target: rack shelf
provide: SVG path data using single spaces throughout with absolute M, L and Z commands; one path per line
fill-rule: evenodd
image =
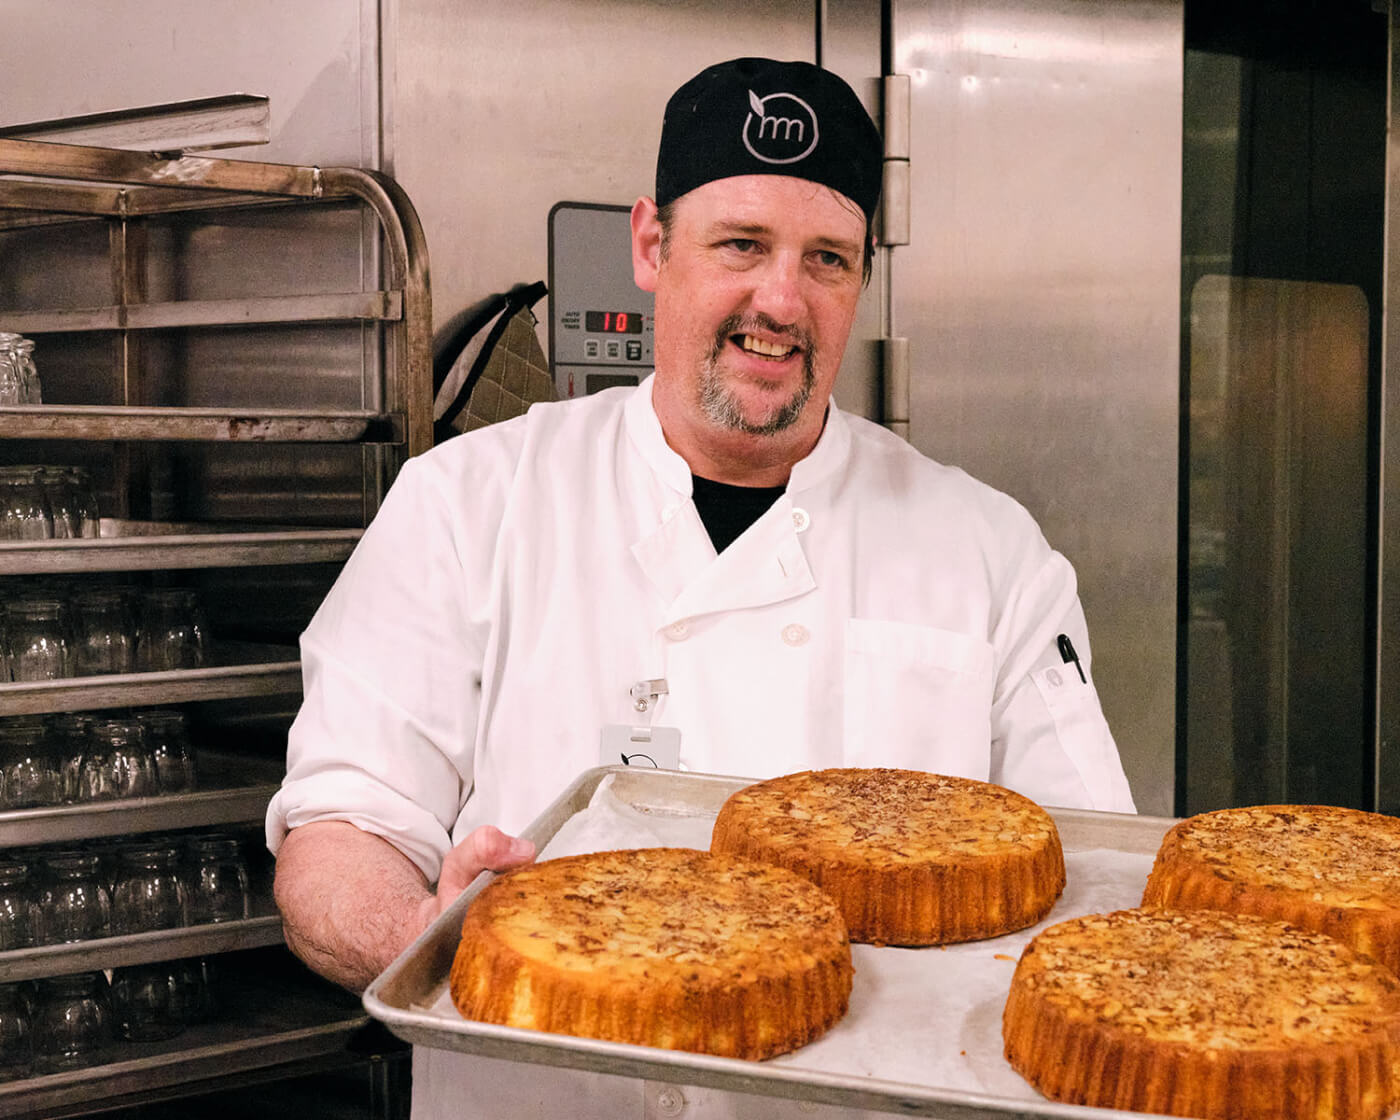
M 46 439 L 115 441 L 320 443 L 365 444 L 403 442 L 403 422 L 400 416 L 367 410 L 238 409 L 220 408 L 51 405 L 0 406 L 0 439 Z
M 18 682 L 0 683 L 0 709 L 8 714 L 23 715 L 147 705 L 163 705 L 295 693 L 301 688 L 301 669 L 296 650 L 290 647 L 246 646 L 227 642 L 218 644 L 221 665 L 196 669 L 145 672 Z
M 187 1028 L 182 1034 L 163 1042 L 114 1044 L 106 1048 L 89 1067 L 0 1083 L 0 1114 L 9 1117 L 45 1116 L 91 1106 L 97 1100 L 158 1094 L 163 1090 L 253 1069 L 342 1055 L 370 1022 L 354 996 L 326 985 L 279 976 L 271 984 L 251 971 L 240 984 L 225 984 L 219 1021 Z
M 102 519 L 100 538 L 0 542 L 0 575 L 130 571 L 322 563 L 346 560 L 364 531 L 360 529 L 222 528 L 212 525 L 191 525 Z
M 215 954 L 283 944 L 281 917 L 274 910 L 244 920 L 139 933 L 58 945 L 49 945 L 0 953 L 0 969 L 9 982 Z M 263 902 L 263 910 L 272 910 L 271 902 Z
M 402 293 L 394 290 L 295 296 L 263 297 L 235 300 L 198 300 L 117 305 L 59 311 L 0 312 L 0 328 L 26 335 L 96 331 L 147 330 L 191 327 L 354 321 L 395 321 L 402 318 Z
M 195 751 L 199 788 L 192 792 L 145 798 L 78 803 L 54 807 L 0 811 L 0 848 L 40 846 L 140 833 L 262 822 L 268 802 L 279 786 L 281 766 L 267 760 L 200 748 Z

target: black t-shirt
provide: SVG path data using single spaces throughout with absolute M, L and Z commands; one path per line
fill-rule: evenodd
M 697 510 L 717 552 L 721 552 L 765 513 L 785 490 L 785 486 L 767 487 L 745 487 L 722 483 L 692 475 L 693 497 Z

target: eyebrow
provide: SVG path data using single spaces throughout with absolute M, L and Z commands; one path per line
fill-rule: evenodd
M 709 234 L 713 237 L 744 237 L 753 238 L 772 234 L 772 228 L 760 223 L 720 219 L 711 225 Z M 818 236 L 810 243 L 815 247 L 848 255 L 852 254 L 859 256 L 862 247 L 859 242 L 824 236 Z

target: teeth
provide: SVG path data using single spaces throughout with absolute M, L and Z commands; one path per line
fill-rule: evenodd
M 768 356 L 785 357 L 793 351 L 795 347 L 788 345 L 772 343 L 745 333 L 742 337 L 742 346 L 745 350 Z

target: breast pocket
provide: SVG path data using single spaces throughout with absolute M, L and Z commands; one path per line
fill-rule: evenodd
M 993 685 L 993 656 L 990 644 L 966 634 L 905 623 L 850 618 L 845 632 L 843 732 L 847 766 L 890 766 L 922 770 L 987 780 L 990 762 L 990 714 Z

